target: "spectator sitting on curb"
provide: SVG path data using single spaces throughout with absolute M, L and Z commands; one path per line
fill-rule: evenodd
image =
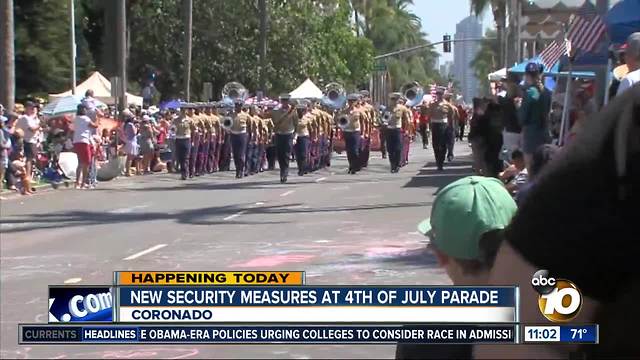
M 528 181 L 528 174 L 524 160 L 524 154 L 519 150 L 513 150 L 511 153 L 512 160 L 510 166 L 500 173 L 499 178 L 504 182 L 507 189 L 511 194 L 516 194 Z
M 431 217 L 421 222 L 418 226 L 419 232 L 430 238 L 430 245 L 440 264 L 446 271 L 454 285 L 482 286 L 487 284 L 492 266 L 502 239 L 502 230 L 509 224 L 517 209 L 515 202 L 498 179 L 479 176 L 469 176 L 449 184 L 438 193 L 431 210 Z M 402 344 L 397 346 L 396 359 L 432 359 L 449 358 L 460 359 L 471 358 L 472 345 L 441 345 L 435 346 L 420 344 Z

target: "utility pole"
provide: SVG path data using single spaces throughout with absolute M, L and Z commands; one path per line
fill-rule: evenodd
M 76 95 L 76 82 L 77 84 L 76 75 L 76 50 L 75 27 L 75 7 L 74 0 L 69 0 L 69 8 L 70 24 L 71 60 L 72 60 L 71 67 L 72 67 L 71 72 L 72 94 Z
M 0 45 L 2 48 L 2 56 L 0 56 L 0 101 L 9 111 L 13 111 L 15 100 L 15 64 L 14 41 L 14 23 L 13 0 L 0 0 Z
M 190 101 L 190 85 L 191 71 L 192 49 L 192 20 L 193 0 L 183 0 L 184 11 L 185 35 L 184 65 L 184 93 L 185 101 Z
M 116 73 L 120 80 L 117 85 L 119 86 L 118 93 L 118 104 L 119 110 L 123 110 L 127 105 L 126 97 L 127 83 L 127 71 L 126 73 L 127 63 L 126 57 L 127 49 L 127 44 L 126 9 L 126 0 L 117 0 L 116 3 L 116 52 Z
M 267 27 L 268 17 L 266 0 L 260 0 L 258 1 L 260 16 L 260 42 L 259 53 L 260 57 L 259 86 L 260 91 L 264 95 L 266 91 L 266 71 L 267 39 L 267 33 L 268 29 Z

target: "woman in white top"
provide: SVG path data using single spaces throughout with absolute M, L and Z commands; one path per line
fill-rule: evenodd
M 98 123 L 91 120 L 86 114 L 86 105 L 80 104 L 77 109 L 77 115 L 73 122 L 74 129 L 73 140 L 74 149 L 78 158 L 78 166 L 76 170 L 76 176 L 75 189 L 84 188 L 85 182 L 88 176 L 89 167 L 91 163 L 93 154 L 91 136 L 92 138 L 92 129 L 98 128 Z

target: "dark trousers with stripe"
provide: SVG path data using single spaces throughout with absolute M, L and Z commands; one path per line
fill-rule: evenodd
M 223 136 L 223 141 L 220 146 L 219 169 L 221 171 L 230 171 L 231 151 L 231 137 L 229 133 L 225 133 Z
M 239 134 L 231 134 L 230 138 L 231 142 L 232 152 L 236 173 L 236 176 L 242 175 L 244 174 L 244 170 L 246 158 L 246 154 L 248 134 L 244 133 Z
M 197 172 L 196 166 L 200 149 L 201 137 L 200 133 L 192 134 L 192 143 L 189 162 L 189 177 L 193 177 Z
M 378 132 L 380 143 L 380 149 L 382 157 L 385 158 L 387 155 L 386 133 L 387 128 L 382 126 L 378 128 Z
M 438 168 L 442 168 L 445 160 L 447 149 L 447 140 L 446 135 L 447 123 L 432 123 L 431 126 L 432 140 L 432 144 L 436 161 Z
M 361 141 L 361 150 L 360 155 L 361 167 L 364 168 L 368 167 L 368 163 L 370 155 L 370 142 L 371 144 L 370 138 L 366 138 Z
M 201 144 L 198 155 L 197 171 L 197 175 L 202 175 L 206 173 L 207 169 L 208 156 L 209 152 L 211 137 L 210 133 L 203 136 Z
M 280 177 L 288 176 L 289 168 L 289 163 L 291 158 L 291 154 L 293 134 L 276 134 L 275 140 L 276 146 L 276 153 L 279 165 L 280 171 Z
M 298 174 L 303 175 L 308 169 L 308 160 L 309 148 L 310 140 L 308 136 L 298 136 L 295 146 L 295 154 L 298 167 Z
M 272 144 L 273 145 L 267 145 L 266 150 L 267 170 L 271 170 L 275 169 L 275 163 L 277 158 L 276 153 L 276 146 Z
M 447 152 L 447 156 L 449 156 L 453 157 L 454 148 L 456 137 L 454 128 L 451 126 L 447 126 L 446 131 L 446 138 Z
M 401 159 L 402 155 L 402 136 L 401 129 L 397 129 L 395 128 L 391 129 L 387 128 L 389 129 L 385 129 L 386 140 L 386 144 L 388 152 L 388 155 L 391 167 L 392 170 L 400 168 Z
M 360 145 L 361 139 L 359 130 L 352 132 L 344 132 L 345 145 L 349 167 L 349 171 L 359 171 L 361 163 L 360 158 Z
M 191 139 L 187 138 L 176 138 L 175 141 L 176 161 L 180 168 L 182 178 L 184 179 L 188 177 L 189 161 L 191 146 Z
M 211 173 L 215 171 L 217 171 L 217 159 L 218 143 L 218 139 L 217 135 L 211 135 L 210 139 L 208 156 L 206 168 L 207 173 Z

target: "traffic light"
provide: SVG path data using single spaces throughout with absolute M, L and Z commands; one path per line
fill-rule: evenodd
M 443 35 L 443 52 L 446 53 L 451 53 L 451 36 L 449 35 Z

